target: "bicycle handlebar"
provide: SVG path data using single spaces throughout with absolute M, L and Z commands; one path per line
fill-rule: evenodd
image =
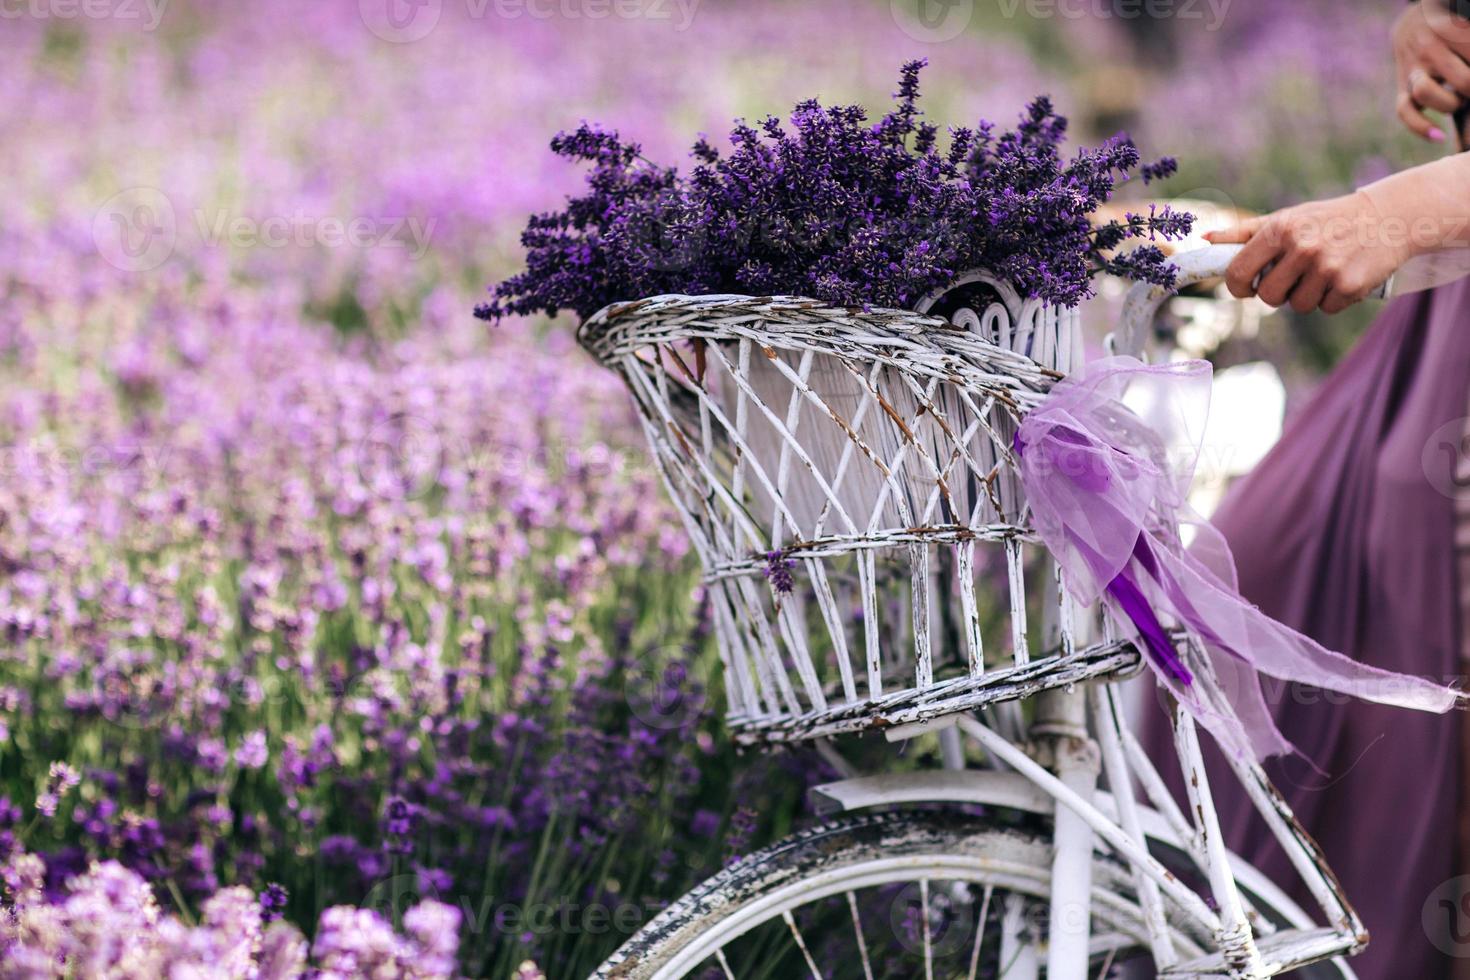
M 1244 246 L 1240 244 L 1220 244 L 1180 253 L 1170 257 L 1169 261 L 1177 270 L 1175 287 L 1173 291 L 1147 283 L 1136 283 L 1129 291 L 1125 299 L 1118 327 L 1105 340 L 1110 353 L 1140 357 L 1150 329 L 1160 307 L 1176 291 L 1205 280 L 1222 277 L 1231 262 Z M 1369 298 L 1385 299 L 1394 281 L 1391 276 L 1388 281 L 1371 292 Z

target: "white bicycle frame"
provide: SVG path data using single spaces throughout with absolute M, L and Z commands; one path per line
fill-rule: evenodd
M 666 296 L 611 306 L 586 321 L 579 339 L 631 389 L 665 484 L 705 569 L 726 676 L 730 728 L 743 744 L 811 740 L 845 732 L 883 731 L 890 740 L 941 730 L 947 763 L 959 766 L 958 736 L 979 744 L 994 770 L 883 775 L 821 787 L 823 805 L 847 810 L 928 800 L 981 803 L 1055 815 L 1047 971 L 1052 980 L 1086 980 L 1094 852 L 1108 850 L 1130 865 L 1156 965 L 1164 977 L 1260 978 L 1362 948 L 1367 934 L 1311 840 L 1257 765 L 1234 763 L 1237 776 L 1321 908 L 1327 925 L 1320 927 L 1224 846 L 1193 718 L 1175 705 L 1172 723 L 1188 806 L 1182 811 L 1125 723 L 1116 681 L 1141 663 L 1096 610 L 1080 616 L 1057 573 L 1049 578 L 1047 641 L 1034 650 L 1028 636 L 1022 545 L 1034 543 L 1009 441 L 1014 425 L 1081 356 L 1077 313 L 1022 300 L 1008 285 L 978 272 L 955 285 L 982 284 L 1001 298 L 980 312 L 961 303 L 946 319 L 893 310 L 856 311 L 792 297 Z M 1009 589 L 1010 658 L 992 667 L 981 648 L 974 566 L 977 545 L 1003 557 Z M 942 677 L 932 623 L 937 591 L 933 551 L 951 553 L 961 616 L 953 676 Z M 1130 291 L 1110 348 L 1138 355 L 1167 291 L 1141 284 Z M 881 635 L 877 555 L 907 556 L 910 572 L 898 597 L 900 637 Z M 1233 253 L 1227 246 L 1175 256 L 1180 288 L 1219 275 Z M 1209 885 L 1213 907 L 1149 853 L 1150 840 L 1189 856 Z M 1170 914 L 1214 938 L 1213 953 L 1184 957 L 1171 941 Z M 780 562 L 804 569 L 811 595 L 785 595 L 761 578 Z M 1290 920 L 1283 929 L 1258 912 L 1242 889 Z M 1018 701 L 1035 698 L 1035 722 L 1022 733 Z M 856 595 L 843 589 L 857 582 L 862 616 L 853 624 Z M 1198 670 L 1209 670 L 1199 650 L 1185 650 Z M 824 627 L 830 648 L 808 643 Z

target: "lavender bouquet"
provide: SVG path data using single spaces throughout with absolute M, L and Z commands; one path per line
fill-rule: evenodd
M 921 119 L 919 80 L 924 60 L 905 64 L 894 109 L 874 125 L 860 106 L 825 107 L 814 99 L 797 104 L 787 122 L 769 116 L 758 129 L 737 121 L 725 156 L 701 136 L 691 152 L 697 164 L 688 174 L 652 163 L 617 133 L 586 124 L 551 141 L 553 153 L 591 165 L 585 194 L 570 199 L 563 210 L 532 216 L 521 238 L 528 254 L 525 271 L 498 284 L 475 315 L 493 322 L 512 314 L 574 312 L 583 319 L 612 302 L 665 293 L 796 294 L 839 305 L 907 308 L 974 268 L 985 268 L 1008 280 L 1026 296 L 1071 307 L 1090 294 L 1092 276 L 1105 272 L 1172 287 L 1174 273 L 1155 244 L 1119 249 L 1130 239 L 1176 238 L 1188 233 L 1192 216 L 1165 208 L 1097 224 L 1091 216 L 1135 170 L 1147 182 L 1173 174 L 1178 165 L 1170 157 L 1144 165 L 1135 144 L 1122 134 L 1064 160 L 1062 149 L 1067 123 L 1043 96 L 1031 103 L 1016 129 L 998 134 L 991 122 L 948 130 L 948 146 L 941 148 L 938 127 Z

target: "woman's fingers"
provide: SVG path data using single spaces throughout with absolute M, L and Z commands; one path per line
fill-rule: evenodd
M 1263 274 L 1256 291 L 1257 296 L 1264 302 L 1273 307 L 1283 306 L 1308 269 L 1307 259 L 1298 251 L 1293 251 L 1284 255 Z
M 1453 113 L 1461 104 L 1461 98 L 1441 82 L 1422 69 L 1414 69 L 1408 76 L 1408 90 L 1413 102 L 1423 109 L 1430 109 L 1446 113 Z
M 1233 244 L 1244 243 L 1250 240 L 1262 226 L 1265 220 L 1265 216 L 1255 216 L 1242 219 L 1229 228 L 1208 231 L 1202 236 L 1213 244 Z
M 1444 0 L 1416 6 L 1429 30 L 1427 35 L 1421 33 L 1417 47 L 1421 57 L 1425 60 L 1437 50 L 1443 49 L 1464 57 L 1470 57 L 1470 23 L 1454 9 L 1456 5 Z
M 1244 299 L 1256 295 L 1256 282 L 1266 269 L 1282 253 L 1282 242 L 1280 236 L 1269 233 L 1254 235 L 1227 268 L 1226 277 L 1227 287 L 1234 297 Z
M 1407 91 L 1401 91 L 1398 97 L 1396 108 L 1397 114 L 1407 128 L 1421 137 L 1432 142 L 1443 142 L 1444 133 L 1423 111 L 1414 101 Z
M 1299 313 L 1309 313 L 1322 305 L 1330 291 L 1328 277 L 1316 269 L 1310 269 L 1301 278 L 1291 291 L 1288 301 L 1293 310 Z
M 1354 297 L 1336 290 L 1331 290 L 1320 304 L 1322 311 L 1327 314 L 1334 314 L 1339 313 L 1360 301 L 1361 297 Z
M 1462 97 L 1470 95 L 1470 64 L 1448 47 L 1443 47 L 1429 56 L 1431 75 L 1443 80 L 1443 84 Z

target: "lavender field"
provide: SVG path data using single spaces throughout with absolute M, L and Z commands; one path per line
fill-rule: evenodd
M 738 756 L 721 734 L 721 682 L 695 567 L 618 385 L 577 348 L 570 320 L 513 319 L 491 328 L 471 316 L 487 284 L 515 272 L 525 215 L 558 206 L 580 175 L 546 151 L 550 136 L 587 118 L 621 130 L 654 159 L 682 164 L 694 135 L 787 109 L 800 98 L 885 103 L 903 60 L 927 56 L 927 110 L 937 122 L 1012 121 L 1028 98 L 1048 91 L 1084 134 L 1129 128 L 1148 149 L 1181 157 L 1171 195 L 1219 189 L 1244 206 L 1267 207 L 1362 180 L 1364 147 L 1396 146 L 1369 170 L 1415 159 L 1391 126 L 1388 54 L 1344 67 L 1337 53 L 1381 40 L 1392 6 L 1236 0 L 1222 24 L 1161 24 L 1150 37 L 1114 18 L 1008 16 L 984 2 L 953 39 L 926 33 L 901 1 L 769 0 L 644 5 L 641 16 L 592 16 L 592 5 L 547 5 L 519 15 L 447 0 L 407 23 L 373 0 L 159 0 L 154 4 L 16 4 L 0 24 L 0 482 L 0 977 L 582 977 L 660 907 L 743 851 L 805 821 L 804 786 L 830 775 L 814 755 Z

